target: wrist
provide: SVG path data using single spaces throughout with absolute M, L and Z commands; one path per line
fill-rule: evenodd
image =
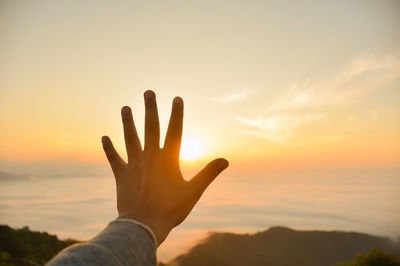
M 116 221 L 119 221 L 131 223 L 136 225 L 142 228 L 146 233 L 154 244 L 156 248 L 157 248 L 159 244 L 157 235 L 153 229 L 149 226 L 146 224 L 134 219 L 126 217 L 121 217 L 121 216 L 117 218 Z

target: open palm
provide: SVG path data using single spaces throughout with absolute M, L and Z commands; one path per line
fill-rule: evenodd
M 182 134 L 183 118 L 183 101 L 180 97 L 176 97 L 173 102 L 172 111 L 163 148 L 160 148 L 160 128 L 155 93 L 147 90 L 144 94 L 145 104 L 145 133 L 144 148 L 143 150 L 134 124 L 131 108 L 124 106 L 121 111 L 128 161 L 127 163 L 121 158 L 115 149 L 109 137 L 103 136 L 102 141 L 104 150 L 115 176 L 117 193 L 117 207 L 120 218 L 130 218 L 149 226 L 155 234 L 159 245 L 163 242 L 171 230 L 185 219 L 210 183 L 228 166 L 228 161 L 221 158 L 212 161 L 188 182 L 183 177 L 179 165 L 179 157 Z

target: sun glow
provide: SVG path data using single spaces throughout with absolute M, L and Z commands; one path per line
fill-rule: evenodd
M 191 138 L 184 138 L 182 141 L 181 149 L 180 154 L 181 158 L 188 161 L 192 161 L 197 159 L 203 155 L 203 146 L 201 142 L 197 139 Z

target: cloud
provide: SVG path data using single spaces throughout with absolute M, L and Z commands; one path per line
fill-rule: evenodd
M 239 102 L 245 100 L 249 95 L 249 91 L 243 90 L 245 91 L 237 92 L 233 93 L 222 96 L 217 98 L 213 98 L 213 102 L 214 101 L 221 103 L 226 103 Z
M 234 116 L 233 119 L 243 124 L 246 128 L 240 130 L 241 133 L 262 137 L 274 142 L 280 142 L 287 141 L 295 137 L 296 130 L 303 125 L 323 120 L 325 118 L 326 108 L 331 107 L 339 108 L 351 104 L 355 98 L 361 97 L 375 90 L 380 89 L 385 85 L 400 77 L 400 53 L 378 57 L 371 55 L 366 55 L 356 58 L 350 62 L 349 66 L 332 77 L 322 82 L 311 82 L 309 79 L 301 83 L 293 83 L 283 95 L 266 108 L 263 105 L 263 110 L 255 116 L 251 117 Z M 342 137 L 332 138 L 332 132 L 320 138 L 330 142 L 336 142 L 342 139 Z
M 321 120 L 325 117 L 323 114 L 293 114 L 291 115 L 271 116 L 264 118 L 260 116 L 260 117 L 254 119 L 246 118 L 239 116 L 234 117 L 235 120 L 240 122 L 250 127 L 239 132 L 243 133 L 256 136 L 265 138 L 273 142 L 282 142 L 287 140 L 291 138 L 293 134 L 294 129 L 299 126 L 308 123 Z
M 306 108 L 311 108 L 315 109 L 330 105 L 336 105 L 345 104 L 355 97 L 362 95 L 381 87 L 385 84 L 399 77 L 400 77 L 400 53 L 395 54 L 391 54 L 378 58 L 372 55 L 362 56 L 355 58 L 346 69 L 326 81 L 318 83 L 313 83 L 306 81 L 300 84 L 294 83 L 284 95 L 268 108 L 268 111 L 283 111 Z M 371 82 L 370 82 L 366 75 L 381 74 Z

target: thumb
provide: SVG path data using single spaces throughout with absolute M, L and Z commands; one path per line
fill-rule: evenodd
M 222 171 L 228 167 L 229 163 L 226 159 L 222 158 L 221 158 L 213 160 L 209 163 L 197 174 L 190 180 L 190 182 L 195 191 L 197 191 L 201 193 L 201 195 L 208 186 Z

